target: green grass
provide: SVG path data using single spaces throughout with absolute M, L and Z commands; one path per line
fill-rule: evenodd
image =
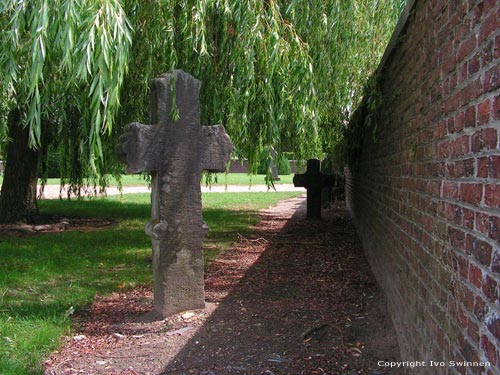
M 249 175 L 245 173 L 232 173 L 228 174 L 220 173 L 215 175 L 217 180 L 212 182 L 213 185 L 254 185 L 265 184 L 265 175 Z M 293 184 L 293 174 L 288 175 L 280 175 L 280 180 L 273 182 L 277 185 L 284 184 Z
M 96 293 L 103 294 L 144 284 L 150 284 L 152 276 L 150 261 L 150 240 L 144 233 L 143 228 L 149 217 L 149 194 L 133 194 L 100 199 L 76 201 L 43 200 L 39 202 L 42 213 L 50 215 L 89 217 L 103 217 L 117 220 L 115 226 L 90 232 L 72 231 L 34 236 L 0 238 L 0 256 L 2 260 L 2 268 L 0 274 L 0 375 L 40 374 L 44 357 L 59 346 L 61 336 L 70 332 L 72 310 L 78 310 L 91 303 Z M 236 239 L 238 233 L 247 233 L 258 220 L 256 211 L 283 199 L 297 195 L 297 193 L 232 193 L 203 195 L 204 208 L 203 215 L 211 230 L 204 244 L 206 258 L 212 258 Z
M 249 175 L 245 173 L 233 173 L 229 174 L 219 173 L 215 174 L 216 180 L 212 181 L 212 185 L 250 185 L 265 184 L 265 175 Z M 122 186 L 147 186 L 148 182 L 140 175 L 122 175 Z M 292 184 L 293 174 L 280 176 L 280 181 L 276 181 L 275 184 Z M 60 179 L 47 179 L 47 184 L 52 185 L 60 185 Z M 111 179 L 110 183 L 112 186 L 117 184 L 115 180 Z M 3 178 L 0 174 L 0 186 L 3 182 Z M 201 183 L 205 183 L 204 179 Z

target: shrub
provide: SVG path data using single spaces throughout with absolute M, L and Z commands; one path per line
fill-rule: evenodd
M 291 174 L 291 168 L 290 163 L 288 159 L 285 154 L 281 154 L 276 158 L 275 162 L 277 166 L 279 175 L 287 175 Z M 271 160 L 271 155 L 269 150 L 264 150 L 261 155 L 259 162 L 259 166 L 257 172 L 259 174 L 266 174 L 270 166 Z

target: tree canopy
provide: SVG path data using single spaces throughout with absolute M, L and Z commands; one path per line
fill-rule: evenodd
M 271 145 L 279 152 L 292 150 L 298 158 L 318 156 L 341 140 L 337 135 L 359 100 L 366 80 L 376 66 L 402 8 L 404 0 L 263 0 L 174 0 L 152 1 L 128 0 L 46 0 L 32 1 L 0 0 L 0 72 L 3 78 L 0 84 L 0 133 L 3 145 L 7 143 L 7 113 L 14 108 L 19 109 L 23 125 L 29 128 L 30 145 L 34 148 L 59 150 L 65 171 L 63 177 L 80 184 L 83 177 L 98 176 L 117 169 L 113 153 L 113 141 L 123 125 L 134 120 L 146 121 L 149 96 L 149 80 L 170 69 L 180 68 L 202 80 L 202 120 L 205 124 L 224 123 L 235 145 L 237 157 L 247 157 L 255 171 L 260 152 Z

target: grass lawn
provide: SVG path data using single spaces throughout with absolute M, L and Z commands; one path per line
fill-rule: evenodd
M 96 293 L 103 294 L 151 283 L 152 277 L 150 262 L 150 239 L 144 233 L 143 228 L 149 217 L 149 194 L 133 194 L 100 199 L 76 201 L 42 200 L 38 203 L 43 213 L 64 216 L 113 218 L 117 222 L 115 226 L 90 232 L 71 231 L 33 236 L 0 238 L 0 257 L 2 261 L 0 272 L 0 375 L 40 374 L 44 357 L 59 346 L 61 335 L 71 333 L 71 314 L 92 302 Z M 292 192 L 284 193 L 265 193 L 203 194 L 204 218 L 211 228 L 206 244 L 205 256 L 210 259 L 235 240 L 238 233 L 248 232 L 257 221 L 257 210 L 283 199 L 298 195 Z
M 265 175 L 249 175 L 245 173 L 233 173 L 227 174 L 223 173 L 215 174 L 216 179 L 212 181 L 212 185 L 254 185 L 265 184 Z M 122 175 L 122 186 L 145 186 L 149 184 L 141 175 Z M 275 184 L 293 184 L 293 174 L 285 175 L 280 176 L 280 181 L 275 181 Z M 54 185 L 60 185 L 60 179 L 48 179 L 47 184 Z M 110 183 L 112 186 L 117 184 L 115 180 L 111 179 Z M 0 186 L 3 182 L 3 178 L 0 174 Z M 201 182 L 205 185 L 205 179 Z

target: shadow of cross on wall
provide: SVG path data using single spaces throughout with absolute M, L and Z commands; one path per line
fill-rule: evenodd
M 173 70 L 151 81 L 151 96 L 150 119 L 151 125 L 145 125 L 135 122 L 127 125 L 117 149 L 120 160 L 126 164 L 126 173 L 152 172 L 151 220 L 146 226 L 145 231 L 152 239 L 154 288 L 154 308 L 163 318 L 185 310 L 205 308 L 202 240 L 209 230 L 202 218 L 201 189 L 200 184 L 202 171 L 224 171 L 234 146 L 222 125 L 200 126 L 200 105 L 199 101 L 200 81 L 180 70 Z M 174 94 L 180 118 L 176 121 L 172 119 L 172 104 Z
M 330 188 L 334 186 L 334 175 L 324 174 L 320 171 L 320 161 L 317 159 L 309 159 L 307 162 L 307 169 L 305 174 L 295 174 L 293 179 L 294 187 L 304 187 L 307 191 L 307 218 L 321 218 L 321 193 L 323 188 L 330 187 Z

